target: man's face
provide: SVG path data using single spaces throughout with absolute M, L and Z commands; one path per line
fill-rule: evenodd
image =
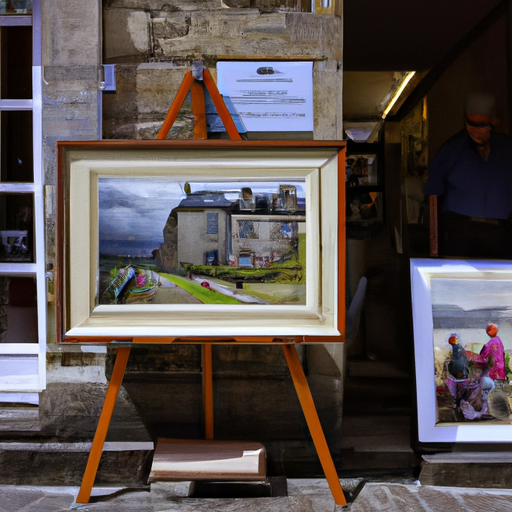
M 469 135 L 477 144 L 484 145 L 488 143 L 490 138 L 491 128 L 492 126 L 490 117 L 486 115 L 472 114 L 466 114 L 466 129 Z

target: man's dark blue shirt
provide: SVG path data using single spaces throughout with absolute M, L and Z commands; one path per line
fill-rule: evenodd
M 424 194 L 441 196 L 441 211 L 445 212 L 449 211 L 472 217 L 482 217 L 494 219 L 508 219 L 512 211 L 512 139 L 506 135 L 492 132 L 490 140 L 490 152 L 486 161 L 477 151 L 476 145 L 464 129 L 444 143 L 432 160 L 429 169 L 429 175 Z

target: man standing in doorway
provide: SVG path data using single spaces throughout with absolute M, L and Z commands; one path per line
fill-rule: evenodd
M 439 240 L 440 254 L 444 256 L 453 256 L 512 259 L 512 139 L 506 135 L 496 132 L 496 105 L 494 97 L 485 93 L 476 93 L 468 96 L 464 106 L 465 128 L 446 141 L 441 147 L 430 163 L 428 179 L 425 190 L 426 196 L 439 196 Z

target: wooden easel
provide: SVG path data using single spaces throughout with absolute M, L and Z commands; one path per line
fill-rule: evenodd
M 206 116 L 203 83 L 209 93 L 227 132 L 231 140 L 242 140 L 230 114 L 219 92 L 208 71 L 200 61 L 194 61 L 192 71 L 187 72 L 156 138 L 165 140 L 189 91 L 191 92 L 192 110 L 195 119 L 194 130 L 194 139 L 207 139 Z M 319 419 L 310 389 L 295 347 L 291 344 L 281 344 L 289 368 L 290 374 L 316 450 L 336 505 L 343 505 L 347 504 Z M 112 374 L 108 387 L 79 492 L 76 500 L 76 504 L 84 504 L 89 502 L 104 445 L 118 395 L 125 372 L 131 348 L 119 346 Z M 213 399 L 212 343 L 197 338 L 202 350 L 203 398 L 205 425 L 205 439 L 213 439 L 214 428 Z M 146 344 L 150 342 L 146 339 L 132 338 L 131 344 Z M 255 338 L 254 343 L 261 343 L 261 339 Z

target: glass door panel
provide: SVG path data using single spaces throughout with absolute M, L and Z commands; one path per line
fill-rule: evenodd
M 0 194 L 0 262 L 25 263 L 34 263 L 34 238 L 33 213 L 34 203 L 32 194 L 8 194 Z
M 3 99 L 32 99 L 32 27 L 28 26 L 5 26 L 0 28 L 0 44 L 1 80 L 0 97 Z
M 37 324 L 38 320 L 37 313 L 37 288 L 35 279 L 32 277 L 8 276 L 0 276 L 0 343 L 38 343 L 38 337 Z
M 33 124 L 31 111 L 5 111 L 1 113 L 0 122 L 1 145 L 0 150 L 0 182 L 33 182 L 33 145 L 32 132 Z

